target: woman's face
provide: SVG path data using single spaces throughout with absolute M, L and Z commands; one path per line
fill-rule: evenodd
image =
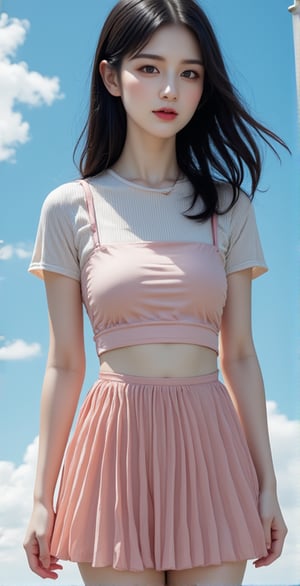
M 185 127 L 193 116 L 202 96 L 204 80 L 204 70 L 200 48 L 196 38 L 188 28 L 182 25 L 167 25 L 160 28 L 138 54 L 123 59 L 121 70 L 118 77 L 119 91 L 127 116 L 127 125 L 128 131 L 137 128 L 150 135 L 161 138 L 169 138 L 176 135 L 181 129 Z

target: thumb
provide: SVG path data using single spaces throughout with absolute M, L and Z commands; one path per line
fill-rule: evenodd
M 269 551 L 271 548 L 272 543 L 271 532 L 271 520 L 270 518 L 266 518 L 264 519 L 263 520 L 263 526 L 265 539 L 266 547 Z
M 49 568 L 50 564 L 50 553 L 48 544 L 47 540 L 45 536 L 39 536 L 41 537 L 37 537 L 37 539 L 39 547 L 39 558 L 40 562 L 45 569 Z

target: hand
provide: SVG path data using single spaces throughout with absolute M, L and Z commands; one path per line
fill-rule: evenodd
M 259 509 L 260 515 L 263 525 L 265 535 L 266 545 L 268 552 L 267 556 L 258 559 L 253 562 L 256 568 L 269 565 L 275 561 L 281 554 L 285 538 L 287 534 L 287 529 L 281 512 L 275 492 L 266 490 L 260 493 L 259 502 Z
M 30 521 L 24 543 L 24 547 L 28 559 L 28 563 L 32 571 L 34 572 L 42 578 L 56 579 L 59 575 L 53 570 L 58 570 L 63 569 L 61 565 L 57 563 L 58 559 L 50 555 L 49 543 L 53 528 L 54 518 L 54 514 L 53 510 L 48 508 L 39 502 L 35 506 Z

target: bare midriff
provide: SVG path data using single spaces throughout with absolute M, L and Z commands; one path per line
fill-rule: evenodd
M 101 358 L 101 371 L 140 376 L 151 377 L 186 377 L 210 374 L 217 370 L 217 353 L 212 349 L 205 347 L 191 344 L 169 343 L 159 343 L 155 344 L 149 344 L 120 348 L 105 352 Z

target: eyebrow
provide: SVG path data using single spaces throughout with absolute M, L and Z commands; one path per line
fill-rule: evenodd
M 165 61 L 165 59 L 161 56 L 153 54 L 145 53 L 141 53 L 134 55 L 131 59 L 131 60 L 136 59 L 148 59 L 160 61 Z M 199 59 L 185 59 L 180 63 L 185 64 L 195 64 L 203 66 L 203 61 Z

